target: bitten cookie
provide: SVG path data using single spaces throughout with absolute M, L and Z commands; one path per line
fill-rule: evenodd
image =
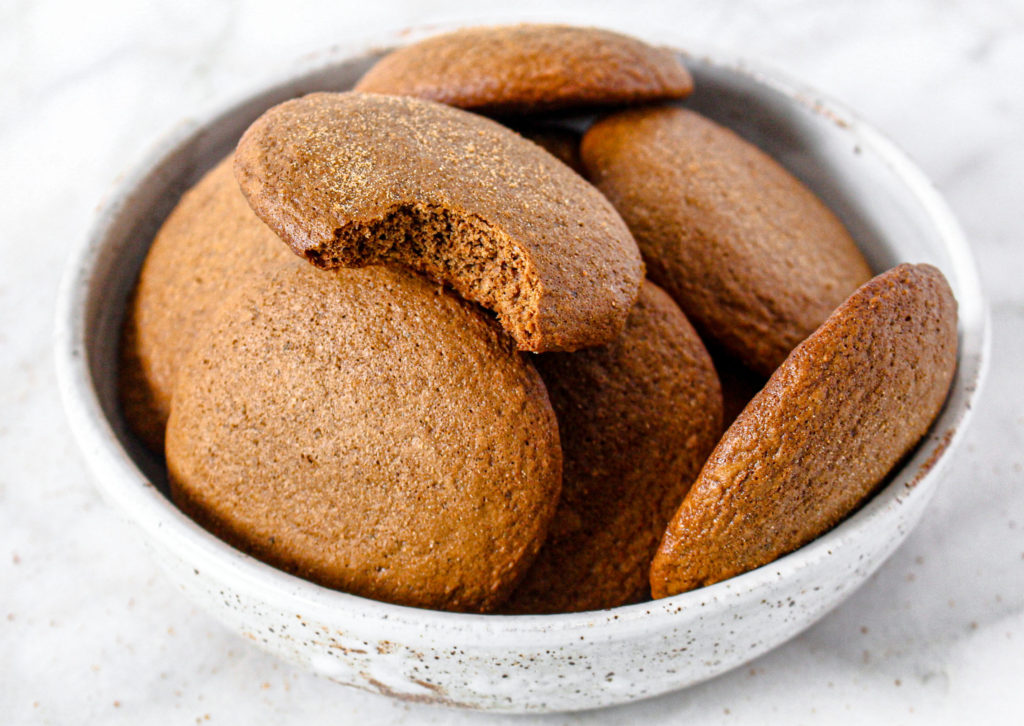
M 181 358 L 187 352 L 201 324 L 233 287 L 271 266 L 294 257 L 285 244 L 251 212 L 232 174 L 232 162 L 229 156 L 212 169 L 190 190 L 186 192 L 156 235 L 143 266 L 127 309 L 121 344 L 120 396 L 127 422 L 151 450 L 163 453 L 164 432 L 169 412 L 174 380 Z
M 475 308 L 407 270 L 379 267 L 326 273 L 294 260 L 272 275 L 257 279 L 228 298 L 206 325 L 180 370 L 167 431 L 167 459 L 173 498 L 183 511 L 216 535 L 268 563 L 327 586 L 398 604 L 461 611 L 488 611 L 503 600 L 536 555 L 557 504 L 561 478 L 561 454 L 556 420 L 539 374 L 495 323 Z
M 648 267 L 649 277 L 670 293 L 700 332 L 713 338 L 752 369 L 768 377 L 796 345 L 817 328 L 836 307 L 871 276 L 868 265 L 840 221 L 811 191 L 763 152 L 730 131 L 693 112 L 672 106 L 625 111 L 599 121 L 583 136 L 582 157 L 590 179 L 612 201 L 634 233 Z
M 892 467 L 920 440 L 942 407 L 955 371 L 957 346 L 956 303 L 944 275 L 931 265 L 900 265 L 866 283 L 833 313 L 813 335 L 797 347 L 722 437 L 668 528 L 651 567 L 652 596 L 663 597 L 710 584 L 762 566 L 816 538 L 843 519 L 882 482 Z
M 467 28 L 427 39 L 393 51 L 380 60 L 355 86 L 356 91 L 414 96 L 491 114 L 525 114 L 558 109 L 639 103 L 687 97 L 693 91 L 693 79 L 671 50 L 651 46 L 634 38 L 595 28 L 525 24 L 516 26 Z
M 649 566 L 666 527 L 721 433 L 722 395 L 711 359 L 690 323 L 668 295 L 651 283 L 645 282 L 622 335 L 610 344 L 570 354 L 550 354 L 535 357 L 559 421 L 564 457 L 563 493 L 549 535 L 535 563 L 503 609 L 515 613 L 554 613 L 609 608 L 642 599 L 647 594 Z
M 253 210 L 299 254 L 321 268 L 385 263 L 405 264 L 453 287 L 463 297 L 494 311 L 521 349 L 533 351 L 570 350 L 608 342 L 620 333 L 643 278 L 643 265 L 635 241 L 613 207 L 597 190 L 544 150 L 495 122 L 451 107 L 417 99 L 357 93 L 317 93 L 281 104 L 266 112 L 245 132 L 236 152 L 235 173 Z

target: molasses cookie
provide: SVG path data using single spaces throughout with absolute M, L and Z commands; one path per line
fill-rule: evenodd
M 559 421 L 564 458 L 563 494 L 547 539 L 533 567 L 503 610 L 515 613 L 555 613 L 609 608 L 642 599 L 647 594 L 649 566 L 666 527 L 721 433 L 722 397 L 711 359 L 690 323 L 669 296 L 653 284 L 646 281 L 621 336 L 610 344 L 570 354 L 560 353 L 535 356 L 535 363 L 544 380 Z
M 322 269 L 388 263 L 407 265 L 453 287 L 462 297 L 497 312 L 499 320 L 524 351 L 573 350 L 610 341 L 620 333 L 643 278 L 643 264 L 635 242 L 616 211 L 594 187 L 541 148 L 495 122 L 458 109 L 419 99 L 358 93 L 317 93 L 273 107 L 248 129 L 237 147 L 235 171 L 243 191 L 254 211 L 298 253 Z
M 835 311 L 815 333 L 797 347 L 725 433 L 667 529 L 651 568 L 651 592 L 656 599 L 710 584 L 764 565 L 814 539 L 842 520 L 883 481 L 893 466 L 915 446 L 941 409 L 955 371 L 957 346 L 956 303 L 944 275 L 931 265 L 901 265 L 869 281 Z
M 164 446 L 164 431 L 169 413 L 173 385 L 180 360 L 189 348 L 202 322 L 222 301 L 226 293 L 257 272 L 294 257 L 285 244 L 251 212 L 232 174 L 232 163 L 229 157 L 210 170 L 193 188 L 185 193 L 154 238 L 128 306 L 121 344 L 120 395 L 127 422 L 149 448 L 162 454 Z
M 750 368 L 766 376 L 850 294 L 871 277 L 869 267 L 841 222 L 815 195 L 773 159 L 732 132 L 691 111 L 671 106 L 624 111 L 599 121 L 583 136 L 582 155 L 589 179 L 611 200 L 633 231 L 648 266 L 648 275 L 674 298 L 701 333 L 715 339 Z
M 219 537 L 267 563 L 332 588 L 399 604 L 460 611 L 488 611 L 506 597 L 537 553 L 557 503 L 561 478 L 561 457 L 556 420 L 540 376 L 499 327 L 476 308 L 406 269 L 379 267 L 322 272 L 296 260 L 234 293 L 208 321 L 180 370 L 167 431 L 167 459 L 173 498 L 183 511 Z
M 682 98 L 692 93 L 693 80 L 674 52 L 613 32 L 592 28 L 526 24 L 514 26 L 468 28 L 427 39 L 393 51 L 380 60 L 355 86 L 356 91 L 414 96 L 495 115 L 536 113 L 558 109 L 627 104 Z

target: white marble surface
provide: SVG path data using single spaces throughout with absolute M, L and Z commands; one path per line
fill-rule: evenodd
M 1024 389 L 1019 371 L 1024 358 L 1024 193 L 1024 2 L 903 0 L 668 2 L 591 3 L 518 0 L 514 10 L 487 11 L 470 1 L 278 2 L 1 0 L 0 22 L 0 723 L 440 724 L 611 723 L 1023 723 L 1024 717 Z M 847 103 L 906 149 L 945 194 L 972 240 L 992 307 L 994 341 L 990 379 L 967 439 L 920 528 L 868 584 L 828 618 L 791 642 L 750 665 L 687 691 L 606 712 L 538 718 L 500 718 L 404 704 L 346 689 L 283 665 L 232 635 L 169 586 L 140 549 L 134 532 L 98 499 L 64 423 L 55 386 L 49 340 L 55 292 L 65 252 L 87 229 L 95 208 L 115 179 L 180 118 L 227 95 L 238 94 L 311 52 L 406 25 L 524 18 L 590 22 L 727 49 L 761 60 Z

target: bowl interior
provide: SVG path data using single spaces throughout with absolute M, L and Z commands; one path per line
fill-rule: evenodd
M 700 55 L 683 56 L 695 76 L 697 91 L 686 105 L 722 123 L 758 145 L 811 187 L 844 221 L 876 272 L 901 262 L 928 262 L 945 271 L 960 304 L 960 364 L 948 402 L 933 432 L 865 509 L 837 528 L 855 527 L 858 520 L 907 496 L 925 496 L 920 482 L 954 438 L 983 370 L 983 354 L 987 340 L 986 315 L 970 253 L 946 207 L 918 171 L 885 140 L 838 105 L 804 89 L 716 54 L 715 59 Z M 94 233 L 71 264 L 59 308 L 58 363 L 70 416 L 84 448 L 108 459 L 122 457 L 135 476 L 100 485 L 115 502 L 150 482 L 166 496 L 164 468 L 128 431 L 117 400 L 118 343 L 125 304 L 153 235 L 185 189 L 231 150 L 245 128 L 268 107 L 292 97 L 317 90 L 349 89 L 380 53 L 352 59 L 328 61 L 202 119 L 187 121 L 119 186 L 121 191 L 104 208 Z M 320 600 L 346 596 L 298 580 L 290 589 Z M 824 546 L 820 540 L 773 564 L 774 569 L 810 556 Z M 373 603 L 414 620 L 418 611 Z M 221 548 L 225 557 L 245 558 L 218 543 L 206 549 L 212 553 Z M 557 616 L 567 623 L 584 622 L 588 614 Z M 666 605 L 686 604 L 686 594 L 665 601 Z M 624 613 L 641 613 L 643 605 L 615 609 Z M 252 572 L 271 568 L 251 560 Z M 272 576 L 273 582 L 287 582 L 295 578 Z

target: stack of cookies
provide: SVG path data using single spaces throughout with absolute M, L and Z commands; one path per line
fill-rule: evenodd
M 814 194 L 765 153 L 682 103 L 697 88 L 676 54 L 615 33 L 560 25 L 468 29 L 428 39 L 385 55 L 349 93 L 314 93 L 271 108 L 249 127 L 234 150 L 183 196 L 154 239 L 128 309 L 122 343 L 121 397 L 127 422 L 143 442 L 166 457 L 172 496 L 182 510 L 218 537 L 265 562 L 327 587 L 402 605 L 467 612 L 550 613 L 600 609 L 684 592 L 761 566 L 826 532 L 863 502 L 922 437 L 944 402 L 956 365 L 956 303 L 942 273 L 927 265 L 902 265 L 875 277 L 842 223 Z

